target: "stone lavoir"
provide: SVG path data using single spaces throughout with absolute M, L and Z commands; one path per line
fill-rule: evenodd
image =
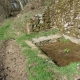
M 33 24 L 36 25 L 36 26 L 37 27 L 33 26 L 31 27 L 33 30 L 31 31 L 35 32 L 37 31 L 32 28 L 36 27 L 34 28 L 38 29 L 36 28 L 39 28 L 38 32 L 43 31 L 50 29 L 59 29 L 62 36 L 59 38 L 55 40 L 54 39 L 50 40 L 46 40 L 46 37 L 44 40 L 44 38 L 34 39 L 34 41 L 33 42 L 47 55 L 59 66 L 65 66 L 73 62 L 79 62 L 80 60 L 80 56 L 79 58 L 80 54 L 80 0 L 61 0 L 63 1 L 59 0 L 52 0 L 54 1 L 50 2 L 50 4 L 45 10 L 42 15 L 40 14 L 40 15 L 36 15 L 39 17 L 41 15 L 41 17 L 40 19 L 38 18 L 38 21 L 42 20 L 41 21 L 42 23 L 39 22 L 38 24 Z M 61 41 L 61 38 L 64 38 L 70 40 L 65 42 L 64 41 L 66 40 Z M 39 25 L 41 24 L 44 25 L 42 29 L 39 29 L 43 26 L 38 26 Z M 35 18 L 33 18 L 34 20 L 35 23 Z M 43 39 L 42 41 L 39 40 Z
M 38 46 L 45 54 L 51 58 L 56 65 L 60 66 L 64 66 L 68 65 L 73 62 L 79 62 L 80 60 L 80 45 L 78 45 L 74 43 L 73 43 L 70 41 L 65 42 L 61 42 L 59 38 L 58 40 L 54 42 L 50 42 L 45 44 L 44 43 L 40 46 Z
M 56 65 L 60 66 L 64 66 L 68 65 L 73 62 L 80 62 L 80 44 L 79 46 L 80 41 L 79 39 L 79 43 L 72 42 L 71 40 L 67 39 L 64 38 L 63 35 L 57 34 L 54 35 L 51 35 L 46 37 L 42 36 L 44 37 L 35 38 L 33 39 L 33 43 L 43 52 L 48 56 L 49 56 L 49 59 L 50 57 L 52 61 L 55 62 Z

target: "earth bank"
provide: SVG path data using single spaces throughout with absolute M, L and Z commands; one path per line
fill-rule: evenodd
M 26 76 L 27 78 L 26 67 L 26 62 L 24 61 L 26 61 L 23 57 L 21 53 L 21 51 L 18 45 L 16 45 L 15 40 L 11 39 L 9 40 L 7 40 L 0 43 L 0 80 L 26 80 L 27 79 Z

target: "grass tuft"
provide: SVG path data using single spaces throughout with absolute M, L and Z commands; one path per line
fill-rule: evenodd
M 0 40 L 4 39 L 4 35 L 5 35 L 7 31 L 10 26 L 9 22 L 8 24 L 7 22 L 6 24 L 1 26 L 0 29 Z
M 69 40 L 64 38 L 63 36 L 61 39 L 60 37 L 60 41 L 63 42 L 69 42 Z

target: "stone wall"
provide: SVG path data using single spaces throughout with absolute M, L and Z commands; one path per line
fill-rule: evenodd
M 80 0 L 61 0 L 63 1 L 59 0 L 54 1 L 56 0 L 54 0 L 50 5 L 49 8 L 50 6 L 50 12 L 51 20 L 52 24 L 50 24 L 54 27 L 58 27 L 63 33 L 68 35 L 71 36 L 75 37 L 80 38 Z
M 52 28 L 57 28 L 64 34 L 78 38 L 80 38 L 80 0 L 53 0 L 53 2 L 52 0 L 48 6 L 47 6 L 43 12 L 43 14 L 38 14 L 40 15 L 34 16 L 34 17 L 30 19 L 30 28 L 31 26 L 30 30 L 33 32 L 36 31 L 40 31 Z
M 44 12 L 41 14 L 36 14 L 32 17 L 30 18 L 27 24 L 28 33 L 37 32 L 45 31 L 52 28 L 51 25 L 50 11 L 50 8 L 48 6 L 46 11 L 45 9 Z

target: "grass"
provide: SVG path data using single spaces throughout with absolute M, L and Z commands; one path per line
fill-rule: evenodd
M 9 29 L 9 28 L 11 24 L 9 21 L 7 22 L 0 27 L 0 40 L 3 40 L 4 39 L 8 29 Z M 7 37 L 8 37 L 8 36 L 7 35 Z
M 2 26 L 0 29 L 0 39 L 3 39 L 4 35 L 5 34 L 7 29 L 10 25 L 5 25 L 7 26 Z
M 77 63 L 75 62 L 68 65 L 69 66 L 59 67 L 55 67 L 56 70 L 60 72 L 58 73 L 61 74 L 63 76 L 67 76 L 68 80 L 72 80 L 72 77 L 74 74 L 78 74 L 77 67 Z
M 60 41 L 63 42 L 68 42 L 69 40 L 64 38 L 63 36 L 61 39 L 60 37 Z
M 18 42 L 24 40 L 32 40 L 33 38 L 37 38 L 42 36 L 46 36 L 50 35 L 55 34 L 60 31 L 57 29 L 55 30 L 50 30 L 45 32 L 41 32 L 39 33 L 35 32 L 31 34 L 24 34 L 18 37 L 17 40 Z
M 45 59 L 43 59 L 37 56 L 38 51 L 36 50 L 32 50 L 29 48 L 24 50 L 23 51 L 24 55 L 28 57 L 27 70 L 29 74 L 29 80 L 52 80 L 54 78 L 52 73 L 50 72 L 46 69 L 47 67 L 47 61 L 46 63 Z M 32 66 L 29 66 L 30 65 Z
M 12 21 L 9 19 L 5 20 L 4 22 L 0 27 L 0 40 L 5 40 L 13 38 L 14 39 L 18 37 L 15 33 L 15 30 L 12 28 L 16 25 L 15 24 L 14 20 Z
M 67 48 L 65 49 L 64 50 L 65 53 L 69 53 L 71 50 Z

